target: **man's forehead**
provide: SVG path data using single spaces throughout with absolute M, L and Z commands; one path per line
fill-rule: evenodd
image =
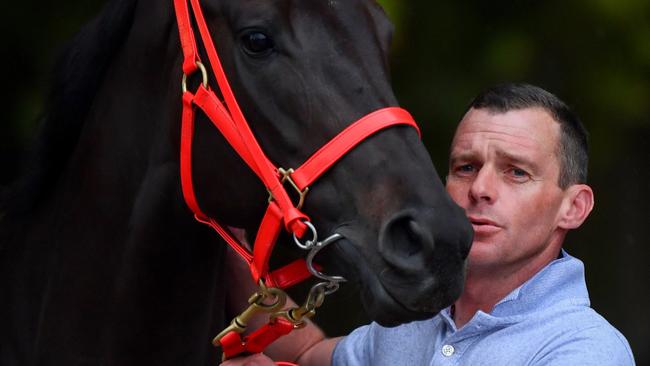
M 482 109 L 469 111 L 459 125 L 451 147 L 450 160 L 475 160 L 488 151 L 496 157 L 514 162 L 532 163 L 539 158 L 546 156 L 556 155 L 559 141 L 560 128 L 558 123 L 544 110 L 540 108 L 530 108 L 502 113 Z
M 458 144 L 464 145 L 470 144 L 476 140 L 481 139 L 507 142 L 524 147 L 547 146 L 556 148 L 560 132 L 560 125 L 542 108 L 529 108 L 519 110 L 514 110 L 503 113 L 495 112 L 485 109 L 470 109 L 461 121 L 456 131 L 452 147 Z

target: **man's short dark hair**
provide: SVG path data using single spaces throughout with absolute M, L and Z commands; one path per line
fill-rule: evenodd
M 482 91 L 470 104 L 468 109 L 487 109 L 494 112 L 503 113 L 514 110 L 538 107 L 546 110 L 561 127 L 558 155 L 560 162 L 560 174 L 558 185 L 563 189 L 573 184 L 586 183 L 588 170 L 588 135 L 586 130 L 575 113 L 562 101 L 551 93 L 539 87 L 527 84 L 509 83 L 497 85 Z

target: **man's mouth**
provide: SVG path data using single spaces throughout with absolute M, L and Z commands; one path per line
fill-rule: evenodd
M 489 219 L 482 217 L 476 217 L 470 216 L 469 219 L 471 223 L 474 230 L 475 235 L 481 235 L 492 234 L 497 232 L 501 230 L 501 226 L 500 226 L 495 222 Z

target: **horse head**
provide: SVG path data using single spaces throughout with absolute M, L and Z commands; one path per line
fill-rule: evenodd
M 355 1 L 205 2 L 208 23 L 229 79 L 245 115 L 267 156 L 280 167 L 297 168 L 314 152 L 353 122 L 377 109 L 398 105 L 389 81 L 388 56 L 392 27 L 384 12 L 374 1 Z M 387 326 L 432 316 L 460 295 L 464 279 L 463 270 L 471 239 L 471 231 L 462 211 L 448 196 L 415 129 L 407 127 L 393 127 L 376 134 L 350 152 L 311 187 L 303 208 L 321 232 L 342 234 L 343 238 L 323 257 L 329 271 L 337 271 L 362 283 L 362 300 L 371 318 Z M 229 224 L 254 232 L 264 211 L 266 192 L 256 178 L 234 154 L 213 128 L 204 129 L 197 133 L 195 179 L 198 199 L 207 212 Z M 211 126 L 205 119 L 200 125 Z

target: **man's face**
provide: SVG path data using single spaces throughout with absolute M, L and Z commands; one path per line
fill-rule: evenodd
M 548 255 L 559 248 L 557 228 L 558 215 L 564 193 L 558 186 L 559 161 L 556 153 L 560 134 L 560 127 L 545 110 L 537 107 L 500 113 L 493 113 L 486 109 L 470 109 L 459 125 L 451 147 L 450 168 L 447 180 L 447 189 L 452 198 L 465 210 L 475 232 L 474 241 L 469 256 L 470 270 L 490 270 L 511 268 L 515 271 L 525 265 L 532 259 Z

